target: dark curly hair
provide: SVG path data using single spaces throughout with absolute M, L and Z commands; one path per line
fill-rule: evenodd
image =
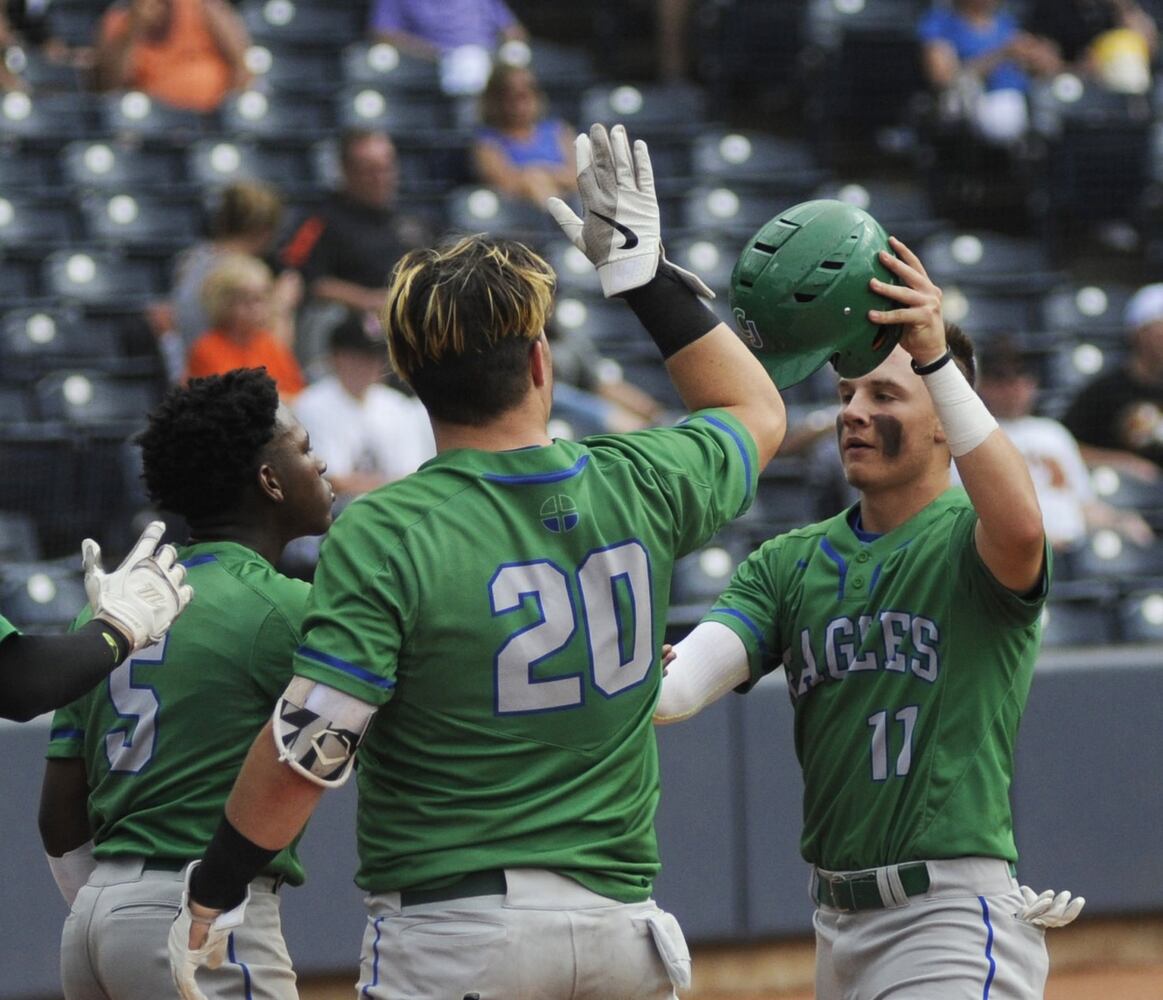
M 264 368 L 239 368 L 220 375 L 191 379 L 187 384 L 172 387 L 150 415 L 147 428 L 136 437 L 142 451 L 143 477 L 151 500 L 165 510 L 176 512 L 191 522 L 226 512 L 239 504 L 243 490 L 254 480 L 263 447 L 273 439 L 279 400 L 276 385 Z

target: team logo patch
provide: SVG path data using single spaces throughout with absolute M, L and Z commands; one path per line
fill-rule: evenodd
M 748 319 L 743 309 L 736 307 L 733 311 L 740 337 L 753 349 L 763 349 L 763 340 L 754 321 Z
M 573 530 L 579 522 L 580 516 L 573 500 L 565 495 L 556 495 L 545 501 L 540 508 L 539 516 L 544 527 L 552 533 L 563 533 Z

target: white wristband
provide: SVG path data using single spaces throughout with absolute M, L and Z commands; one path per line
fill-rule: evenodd
M 930 394 L 945 432 L 950 452 L 954 458 L 961 457 L 979 446 L 998 427 L 998 423 L 969 383 L 956 362 L 943 364 L 934 371 L 921 376 Z

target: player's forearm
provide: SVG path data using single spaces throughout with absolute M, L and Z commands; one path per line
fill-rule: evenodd
M 725 324 L 720 323 L 704 336 L 683 348 L 665 362 L 669 373 L 685 404 L 691 411 L 714 407 L 726 409 L 748 429 L 756 443 L 761 469 L 769 462 L 782 442 L 786 429 L 786 409 L 775 384 L 752 353 Z
M 190 896 L 193 902 L 218 910 L 232 909 L 243 900 L 248 885 L 282 849 L 289 845 L 304 827 L 323 792 L 323 788 L 304 779 L 278 760 L 274 745 L 270 721 L 254 741 L 226 804 L 225 814 L 199 865 L 191 875 Z
M 745 645 L 731 629 L 717 622 L 703 622 L 674 647 L 674 657 L 666 668 L 659 699 L 653 717 L 654 724 L 663 725 L 688 719 L 731 690 L 746 682 L 750 677 L 749 658 Z
M 67 704 L 88 691 L 109 674 L 127 656 L 128 644 L 122 635 L 104 621 L 92 621 L 75 632 L 64 635 L 40 635 L 12 634 L 0 644 L 0 717 L 23 722 Z

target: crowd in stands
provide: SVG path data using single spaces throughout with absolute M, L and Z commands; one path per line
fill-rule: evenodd
M 418 467 L 435 450 L 421 408 L 391 377 L 376 316 L 394 260 L 454 229 L 490 230 L 530 241 L 555 264 L 561 288 L 550 334 L 556 359 L 555 428 L 565 435 L 645 427 L 674 420 L 681 410 L 629 315 L 612 308 L 543 215 L 546 197 L 574 195 L 574 132 L 592 120 L 624 120 L 651 144 L 671 256 L 708 278 L 725 313 L 727 281 L 738 245 L 777 210 L 813 196 L 852 198 L 914 244 L 967 315 L 953 315 L 981 345 L 983 398 L 1029 454 L 1056 548 L 1068 556 L 1105 529 L 1146 552 L 1163 529 L 1163 484 L 1154 495 L 1163 450 L 1163 286 L 1150 282 L 1153 231 L 1141 225 L 1129 244 L 1145 274 L 1141 291 L 1077 267 L 1050 238 L 1068 214 L 1056 197 L 1129 223 L 1155 179 L 1149 159 L 1129 175 L 1085 174 L 1080 151 L 1062 136 L 1119 136 L 1128 122 L 1145 135 L 1153 126 L 1158 13 L 1145 1 L 866 0 L 846 23 L 831 6 L 798 0 L 804 89 L 823 73 L 850 72 L 853 90 L 821 90 L 833 117 L 821 128 L 811 101 L 767 122 L 762 102 L 740 103 L 691 39 L 724 4 L 654 3 L 656 60 L 634 78 L 609 76 L 583 36 L 559 43 L 537 35 L 537 5 L 485 0 L 370 0 L 338 9 L 316 0 L 54 0 L 0 5 L 0 89 L 16 97 L 0 127 L 0 143 L 28 169 L 0 165 L 0 281 L 6 352 L 18 337 L 43 360 L 38 376 L 71 366 L 95 385 L 101 377 L 164 384 L 241 365 L 265 365 L 327 459 L 342 502 Z M 822 376 L 787 393 L 793 425 L 755 515 L 740 522 L 749 542 L 848 500 L 831 464 L 832 388 Z M 861 69 L 850 53 L 875 61 L 880 50 L 846 44 L 862 38 L 908 39 L 913 102 L 877 94 L 876 122 L 887 103 L 895 124 L 917 131 L 913 157 L 887 155 L 878 138 L 845 123 Z M 972 193 L 1030 162 L 1042 142 L 1042 166 L 1015 230 L 1050 263 L 974 273 L 997 258 Z M 113 330 L 124 358 L 51 353 L 38 315 L 64 328 Z M 1134 105 L 1103 105 L 1079 127 L 1063 79 L 1148 106 L 1147 120 L 1134 119 Z M 8 457 L 50 425 L 34 406 L 14 403 L 0 446 Z M 65 210 L 56 237 L 6 235 L 4 205 L 19 213 Z M 118 266 L 141 265 L 144 278 L 103 299 L 86 296 L 109 256 Z M 1068 331 L 1047 318 L 1043 303 L 1066 294 L 1081 302 L 1104 296 L 1103 317 L 1084 308 Z M 56 506 L 10 492 L 0 503 L 39 518 Z M 129 462 L 116 515 L 140 500 Z M 942 197 L 969 163 L 986 172 L 961 185 L 962 199 Z M 1141 486 L 1096 492 L 1095 470 Z M 36 394 L 8 384 L 0 361 L 0 403 Z M 105 429 L 66 427 L 82 452 Z M 135 414 L 120 412 L 108 436 L 124 443 Z M 943 263 L 927 240 L 936 233 L 954 249 Z M 745 23 L 760 7 L 741 0 L 728 6 Z M 858 145 L 856 169 L 837 137 Z M 1002 159 L 973 159 L 974 148 L 999 151 Z M 1043 89 L 1058 101 L 1050 128 Z M 155 199 L 161 221 L 144 230 Z M 299 569 L 309 576 L 311 552 L 302 551 Z M 75 291 L 53 283 L 60 270 Z

